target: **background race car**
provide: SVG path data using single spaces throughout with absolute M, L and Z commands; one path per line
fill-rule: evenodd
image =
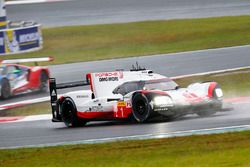
M 126 119 L 138 122 L 144 122 L 157 116 L 161 116 L 173 119 L 188 114 L 196 113 L 200 116 L 209 116 L 221 110 L 223 93 L 219 85 L 215 82 L 211 82 L 195 83 L 190 85 L 186 88 L 180 88 L 177 83 L 165 76 L 158 74 L 152 72 L 154 71 L 139 68 L 135 68 L 130 71 L 119 71 L 109 72 L 91 73 L 87 74 L 87 80 L 85 81 L 60 84 L 56 84 L 55 78 L 50 78 L 50 89 L 52 113 L 53 117 L 52 122 L 59 122 L 63 121 L 68 127 L 75 126 L 85 125 L 88 121 L 95 120 Z M 73 91 L 61 96 L 58 100 L 57 95 L 57 89 L 60 89 L 85 85 L 90 85 L 90 90 Z
M 41 91 L 47 91 L 48 89 L 48 80 L 50 75 L 47 67 L 42 67 L 37 65 L 37 62 L 47 61 L 51 61 L 54 59 L 50 57 L 46 57 L 44 58 L 40 58 L 20 59 L 4 60 L 0 61 L 0 95 L 1 99 L 6 99 L 10 97 L 18 94 L 25 93 L 38 90 Z M 21 65 L 17 63 L 27 63 L 29 62 L 35 62 L 37 66 L 28 67 L 30 66 Z

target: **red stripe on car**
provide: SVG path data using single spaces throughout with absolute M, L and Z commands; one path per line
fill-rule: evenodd
M 86 112 L 77 112 L 77 116 L 81 118 L 89 119 L 98 118 L 102 118 L 106 119 L 107 117 L 107 119 L 114 118 L 113 113 L 115 112 L 111 111 L 107 111 L 103 112 L 93 111 L 90 112 L 90 111 Z

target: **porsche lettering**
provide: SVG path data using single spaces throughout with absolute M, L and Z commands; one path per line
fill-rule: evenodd
M 121 71 L 117 72 L 119 71 L 115 72 L 109 72 L 97 73 L 96 72 L 95 77 L 116 77 L 123 78 L 123 72 Z

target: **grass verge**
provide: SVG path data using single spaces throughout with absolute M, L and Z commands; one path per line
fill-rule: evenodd
M 181 87 L 185 87 L 190 84 L 195 82 L 210 81 L 215 81 L 219 83 L 223 89 L 224 95 L 226 98 L 238 96 L 250 96 L 250 69 L 247 69 L 243 70 L 238 70 L 231 72 L 227 72 L 216 74 L 207 75 L 201 76 L 189 77 L 175 80 Z M 43 102 L 45 103 L 40 103 L 26 106 L 13 109 L 5 110 L 4 110 L 0 112 L 0 116 L 22 116 L 38 114 L 47 114 L 51 112 L 49 102 Z
M 48 102 L 41 102 L 43 103 L 38 103 L 24 106 L 11 109 L 7 109 L 2 111 L 0 111 L 0 117 L 15 116 L 26 116 L 33 115 L 46 114 L 50 114 L 51 112 L 50 103 Z
M 239 132 L 211 135 L 179 137 L 172 138 L 137 141 L 125 141 L 102 144 L 80 145 L 64 146 L 41 148 L 35 148 L 8 150 L 0 150 L 0 165 L 6 167 L 17 166 L 21 167 L 38 166 L 83 166 L 87 165 L 88 167 L 109 166 L 135 166 L 139 167 L 150 166 L 186 166 L 184 167 L 195 166 L 213 167 L 222 166 L 241 166 L 243 167 L 250 166 L 249 156 L 250 152 L 250 131 L 243 132 Z
M 213 48 L 250 44 L 250 16 L 234 16 L 230 17 L 205 18 L 199 19 L 185 19 L 165 21 L 150 21 L 129 23 L 81 26 L 77 26 L 56 28 L 47 28 L 43 29 L 44 43 L 44 49 L 36 52 L 27 53 L 18 55 L 2 56 L 1 59 L 48 56 L 52 56 L 56 59 L 52 64 L 70 63 L 74 62 L 100 60 L 106 59 L 127 57 L 148 55 L 153 54 L 168 53 Z

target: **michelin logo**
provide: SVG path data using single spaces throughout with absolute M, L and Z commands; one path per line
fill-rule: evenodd
M 20 35 L 20 43 L 25 43 L 39 40 L 40 38 L 40 34 L 37 32 L 33 33 L 32 33 Z

